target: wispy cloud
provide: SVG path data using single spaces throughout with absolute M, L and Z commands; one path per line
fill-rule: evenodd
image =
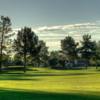
M 69 35 L 69 36 L 73 36 L 71 37 L 75 38 L 76 41 L 80 41 L 82 38 L 83 34 L 90 34 L 92 35 L 92 39 L 95 40 L 100 40 L 100 21 L 95 21 L 97 22 L 89 23 L 83 23 L 77 24 L 65 25 L 51 26 L 47 26 L 39 27 L 34 29 L 33 27 L 33 29 L 37 34 L 40 38 L 41 39 L 45 41 L 46 41 L 48 47 L 49 46 L 51 51 L 51 49 L 54 50 L 60 49 L 60 41 L 65 38 L 65 37 Z
M 90 34 L 92 35 L 92 39 L 95 40 L 100 40 L 100 21 L 95 21 L 97 22 L 90 23 L 86 23 L 74 24 L 66 25 L 50 26 L 45 26 L 32 28 L 34 32 L 38 35 L 41 40 L 44 40 L 49 48 L 49 50 L 56 50 L 60 49 L 60 41 L 66 37 L 67 35 L 68 37 L 68 35 L 73 37 L 73 39 L 74 37 L 76 41 L 80 41 L 82 39 L 82 35 L 85 34 Z M 20 29 L 15 29 L 14 32 L 15 32 Z

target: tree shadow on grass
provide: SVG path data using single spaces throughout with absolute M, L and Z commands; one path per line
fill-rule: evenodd
M 0 82 L 2 80 L 9 81 L 7 80 L 16 81 L 14 80 L 19 81 L 40 81 L 40 79 L 32 78 L 26 78 L 14 77 L 3 77 L 1 78 L 0 76 Z
M 100 100 L 100 96 L 92 95 L 88 94 L 90 95 L 86 94 L 88 95 L 84 95 L 77 93 L 54 93 L 46 92 L 38 91 L 28 92 L 20 90 L 7 89 L 3 89 L 1 90 L 0 88 L 0 100 Z
M 82 76 L 85 75 L 83 76 L 87 75 L 91 75 L 96 74 L 98 73 L 91 73 L 93 72 L 89 73 L 85 72 L 86 73 L 82 72 L 78 72 L 66 73 L 53 73 L 55 72 L 51 73 L 45 73 L 47 72 L 41 73 L 36 72 L 38 73 L 31 72 L 33 73 L 25 72 L 27 73 L 22 72 L 18 72 L 16 71 L 14 72 L 6 72 L 1 74 L 0 76 L 0 80 L 13 80 L 26 81 L 30 80 L 28 81 L 32 80 L 31 81 L 33 80 L 34 81 L 42 80 L 41 79 L 37 77 L 48 77 L 61 76 L 70 76 L 68 77 L 73 76 Z
M 64 74 L 59 74 L 61 73 L 57 74 L 59 73 L 55 74 L 51 73 L 53 74 L 50 73 L 50 74 L 45 73 L 41 74 L 37 73 L 39 74 L 35 73 L 37 74 L 33 73 L 35 74 L 29 74 L 15 73 L 7 73 L 5 74 L 1 74 L 0 77 L 0 81 L 3 80 L 11 80 L 16 81 L 14 80 L 21 81 L 40 81 L 41 80 L 40 77 L 49 77 L 62 76 L 77 76 L 90 75 L 94 75 L 91 73 L 74 73 Z M 38 79 L 38 77 L 39 77 L 39 78 Z
M 18 74 L 1 74 L 0 77 L 0 81 L 4 80 L 5 81 L 11 80 L 12 81 L 40 81 L 42 79 L 34 77 L 24 76 L 24 74 L 20 74 L 16 73 Z
M 8 74 L 6 75 L 17 76 L 36 76 L 34 77 L 38 76 L 36 77 L 41 76 L 41 77 L 44 76 L 74 76 L 87 75 L 92 75 L 97 73 L 44 73 L 46 72 L 42 73 L 33 73 L 35 72 L 31 73 L 23 73 L 25 74 L 21 73 L 9 73 L 9 72 L 4 75 Z

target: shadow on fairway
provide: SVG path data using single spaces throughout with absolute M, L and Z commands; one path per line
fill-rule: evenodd
M 40 71 L 36 69 L 32 70 L 34 71 L 28 71 L 33 69 L 29 69 L 25 74 L 23 71 L 10 71 L 0 72 L 0 80 L 13 80 L 26 81 L 26 80 L 29 81 L 27 80 L 32 81 L 30 80 L 35 81 L 41 80 L 40 77 L 48 77 L 63 76 L 83 76 L 88 75 L 99 74 L 95 72 L 90 72 L 84 71 L 80 72 L 82 71 L 78 72 L 73 72 L 67 73 L 69 72 L 63 73 L 63 71 L 61 72 L 50 72 L 46 71 L 48 72 L 44 71 Z
M 45 73 L 47 72 L 41 73 L 36 73 L 32 72 L 34 73 L 7 73 L 4 75 L 8 74 L 6 75 L 13 76 L 31 76 L 29 77 L 33 76 L 37 77 L 35 76 L 39 77 L 38 76 L 40 77 L 45 76 L 74 76 L 85 75 L 89 75 L 98 74 L 96 73 L 76 73 L 78 72 L 74 73 Z
M 100 100 L 100 96 L 92 95 L 84 95 L 76 93 L 65 93 L 67 94 L 59 93 L 55 93 L 43 92 L 39 91 L 27 92 L 20 90 L 21 91 L 18 90 L 14 91 L 16 90 L 8 89 L 3 89 L 1 90 L 0 91 L 0 100 Z
M 0 81 L 5 80 L 6 81 L 10 80 L 15 81 L 15 80 L 20 81 L 37 81 L 42 80 L 34 77 L 25 76 L 27 75 L 20 73 L 14 73 L 10 74 L 8 73 L 4 73 L 6 74 L 1 74 L 0 77 Z
M 0 80 L 13 80 L 26 81 L 26 80 L 29 81 L 27 80 L 31 81 L 29 80 L 38 81 L 41 79 L 36 77 L 50 77 L 53 76 L 51 77 L 58 76 L 77 76 L 88 75 L 92 75 L 96 73 L 63 73 L 65 74 L 61 73 L 41 73 L 43 74 L 39 73 L 32 73 L 34 74 L 30 73 L 32 74 L 24 73 L 4 73 L 6 74 L 1 74 L 0 76 Z

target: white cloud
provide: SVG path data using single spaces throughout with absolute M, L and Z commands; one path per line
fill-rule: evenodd
M 36 27 L 38 28 L 32 28 L 33 31 L 38 35 L 41 40 L 44 40 L 49 48 L 49 50 L 56 50 L 60 49 L 60 41 L 65 38 L 65 37 L 69 35 L 70 36 L 74 37 L 76 41 L 80 41 L 82 39 L 82 35 L 85 34 L 91 34 L 94 40 L 100 40 L 100 21 L 97 21 L 93 23 L 84 23 L 76 24 L 66 25 L 50 26 Z M 15 29 L 14 31 L 16 32 L 16 31 L 20 29 Z

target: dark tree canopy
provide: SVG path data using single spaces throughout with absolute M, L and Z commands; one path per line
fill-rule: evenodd
M 17 53 L 23 55 L 24 61 L 24 67 L 26 67 L 26 59 L 27 55 L 29 55 L 36 56 L 38 53 L 40 48 L 39 45 L 38 40 L 38 36 L 30 29 L 32 28 L 25 27 L 19 31 L 18 32 L 17 37 L 14 41 L 14 48 Z
M 6 46 L 5 43 L 7 40 L 5 39 L 7 39 L 6 35 L 11 31 L 11 21 L 9 17 L 1 16 L 0 19 L 0 70 L 2 66 L 2 63 L 3 51 Z
M 77 49 L 78 43 L 76 43 L 74 39 L 70 36 L 68 36 L 63 40 L 61 42 L 61 48 L 64 53 L 65 53 L 69 60 L 71 60 L 72 58 L 72 60 L 76 58 L 77 58 Z
M 33 51 L 33 49 L 35 49 L 37 47 L 38 43 L 38 36 L 36 36 L 36 35 L 31 29 L 31 28 L 24 27 L 24 28 L 19 31 L 18 30 L 17 39 L 14 40 L 15 45 L 14 43 L 15 48 L 14 48 L 18 53 L 23 54 L 24 52 L 29 53 Z
M 81 44 L 80 51 L 82 55 L 82 58 L 89 60 L 91 57 L 95 56 L 96 52 L 96 42 L 91 40 L 91 35 L 83 35 L 83 41 L 81 41 Z
M 39 48 L 38 46 L 39 50 L 38 48 L 39 53 L 37 55 L 34 59 L 37 64 L 38 62 L 37 66 L 47 66 L 48 62 L 48 56 L 49 52 L 48 51 L 48 47 L 47 47 L 45 42 L 42 40 L 40 40 L 39 43 Z
M 98 42 L 97 43 L 96 54 L 97 59 L 100 59 L 100 41 Z

